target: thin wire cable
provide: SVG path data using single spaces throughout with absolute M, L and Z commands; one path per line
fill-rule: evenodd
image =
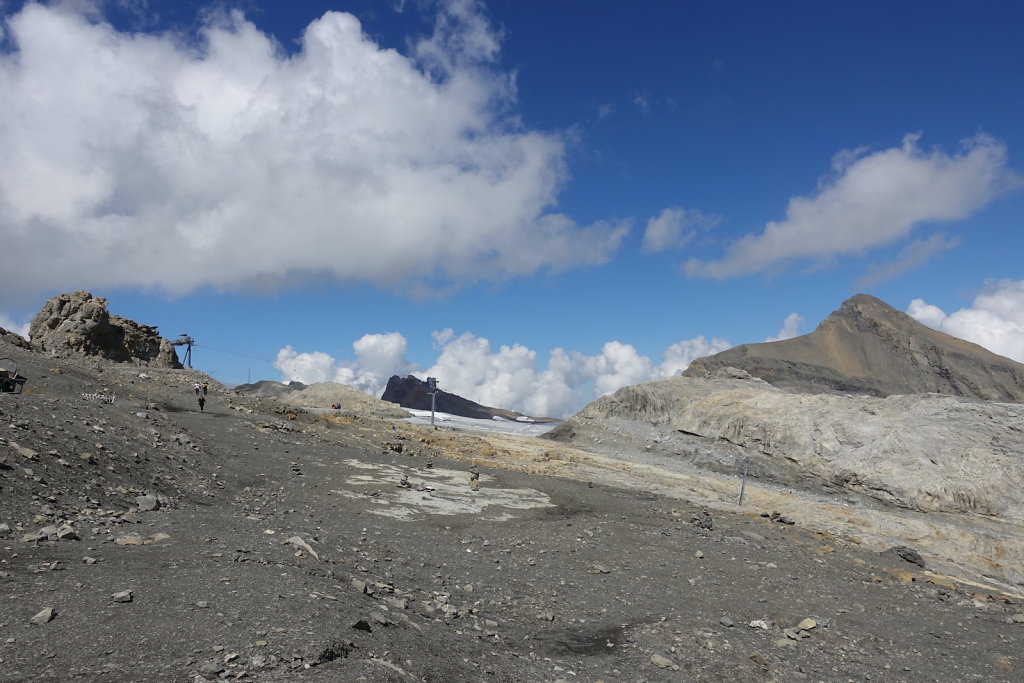
M 273 360 L 264 357 L 260 355 L 255 355 L 251 353 L 244 353 L 241 351 L 229 351 L 225 348 L 217 348 L 213 346 L 208 346 L 205 344 L 193 344 L 193 348 L 200 348 L 212 351 L 218 351 L 222 353 L 229 353 L 233 355 L 243 355 L 249 358 L 255 358 L 272 364 Z

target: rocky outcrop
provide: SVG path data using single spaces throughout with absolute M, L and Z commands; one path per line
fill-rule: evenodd
M 40 350 L 54 357 L 77 356 L 101 357 L 116 362 L 141 364 L 159 367 L 182 368 L 171 341 L 160 337 L 156 327 L 144 325 L 109 313 L 106 299 L 82 290 L 59 295 L 49 299 L 30 324 L 30 340 Z
M 734 472 L 748 458 L 762 478 L 790 485 L 855 492 L 889 504 L 920 511 L 972 513 L 1024 521 L 1024 406 L 933 394 L 903 395 L 886 397 L 795 394 L 784 391 L 735 369 L 726 369 L 703 378 L 679 376 L 628 387 L 593 402 L 547 435 L 551 438 L 601 452 L 656 452 L 704 467 Z
M 0 339 L 16 346 L 30 351 L 32 348 L 30 343 L 18 334 L 0 327 Z
M 380 400 L 396 403 L 404 408 L 423 410 L 431 410 L 431 396 L 425 383 L 411 374 L 404 379 L 396 375 L 390 378 Z M 484 406 L 454 394 L 438 390 L 436 397 L 435 411 L 465 417 L 479 419 L 492 419 L 496 417 L 513 420 L 525 417 L 517 412 Z
M 721 367 L 737 367 L 782 389 L 807 393 L 858 393 L 879 396 L 919 393 L 935 393 L 1006 402 L 1024 402 L 1024 365 L 968 342 L 924 326 L 909 316 L 868 295 L 860 294 L 846 301 L 811 333 L 784 341 L 742 345 L 709 357 L 696 359 L 683 374 L 697 378 Z

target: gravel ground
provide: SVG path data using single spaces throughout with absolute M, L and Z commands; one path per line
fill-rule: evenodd
M 498 436 L 459 433 L 354 414 L 318 416 L 268 400 L 242 396 L 213 385 L 204 413 L 199 412 L 190 386 L 202 374 L 40 358 L 0 342 L 0 356 L 14 356 L 29 379 L 23 394 L 0 394 L 0 680 L 171 681 L 217 680 L 286 681 L 847 681 L 1021 681 L 1024 607 L 1011 596 L 965 590 L 891 552 L 881 553 L 769 517 L 707 509 L 665 492 L 644 490 L 624 468 L 603 479 L 571 476 L 578 454 L 549 442 L 521 447 Z

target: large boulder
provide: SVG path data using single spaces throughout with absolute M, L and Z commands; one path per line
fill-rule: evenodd
M 44 352 L 56 357 L 79 356 L 101 357 L 116 362 L 141 364 L 157 367 L 181 368 L 175 349 L 169 340 L 160 337 L 156 327 L 141 324 L 109 313 L 107 300 L 85 291 L 76 291 L 58 295 L 49 299 L 30 324 L 30 337 L 32 344 Z
M 811 333 L 784 341 L 741 345 L 708 357 L 695 359 L 683 375 L 699 377 L 722 367 L 740 368 L 780 388 L 804 393 L 858 393 L 880 396 L 917 393 L 935 393 L 1006 402 L 1024 403 L 1024 365 L 972 343 L 929 328 L 872 296 L 859 294 L 846 301 Z

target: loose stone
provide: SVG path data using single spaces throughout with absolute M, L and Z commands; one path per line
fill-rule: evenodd
M 37 625 L 41 625 L 47 623 L 55 618 L 56 614 L 55 610 L 51 607 L 47 607 L 39 612 L 30 619 L 30 623 Z

